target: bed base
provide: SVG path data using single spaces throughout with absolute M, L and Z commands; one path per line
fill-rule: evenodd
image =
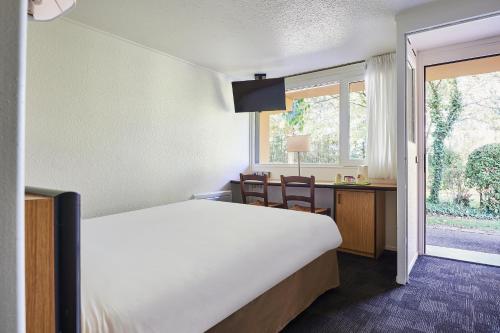
M 315 299 L 326 291 L 339 286 L 339 274 L 336 250 L 331 250 L 322 255 L 252 301 L 207 331 L 209 333 L 230 333 L 237 332 L 241 333 L 268 332 L 272 333 L 281 331 L 286 325 L 309 306 Z

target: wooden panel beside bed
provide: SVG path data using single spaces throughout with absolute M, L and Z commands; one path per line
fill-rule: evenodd
M 25 197 L 25 261 L 26 301 L 26 328 L 27 332 L 55 332 L 55 286 L 54 255 L 55 251 L 54 236 L 54 206 L 52 198 L 38 195 L 28 194 Z
M 27 333 L 80 332 L 79 267 L 79 244 L 80 200 L 77 193 L 28 188 L 25 197 L 25 243 L 26 329 Z

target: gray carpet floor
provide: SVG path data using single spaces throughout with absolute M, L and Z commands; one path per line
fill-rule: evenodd
M 402 332 L 406 333 L 421 332 L 441 332 L 445 333 L 464 332 L 483 332 L 487 333 L 500 332 L 500 268 L 425 256 L 421 256 L 417 261 L 410 277 L 410 282 L 405 286 L 398 286 L 394 281 L 396 273 L 396 253 L 385 253 L 377 260 L 339 253 L 339 260 L 341 279 L 341 286 L 322 295 L 313 304 L 282 331 L 287 333 L 304 332 Z
M 426 240 L 428 245 L 432 245 L 453 248 L 482 252 L 497 254 L 500 254 L 500 234 L 488 234 L 472 232 L 466 232 L 462 231 L 431 227 L 426 227 Z

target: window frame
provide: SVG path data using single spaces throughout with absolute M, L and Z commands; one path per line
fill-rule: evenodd
M 285 78 L 285 87 L 286 91 L 306 88 L 320 85 L 324 85 L 337 83 L 340 85 L 339 118 L 339 164 L 327 164 L 301 163 L 303 167 L 316 168 L 328 168 L 351 167 L 366 164 L 366 156 L 364 160 L 350 159 L 350 113 L 349 84 L 365 80 L 364 76 L 366 67 L 365 62 L 361 62 L 353 64 L 320 71 L 298 75 Z M 264 167 L 271 170 L 273 167 L 284 168 L 296 168 L 296 164 L 280 163 L 260 163 L 258 154 L 259 150 L 259 112 L 256 112 L 250 116 L 250 155 L 252 170 L 255 167 Z

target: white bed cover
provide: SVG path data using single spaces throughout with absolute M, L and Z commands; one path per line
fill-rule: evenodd
M 111 332 L 146 333 L 157 332 L 204 332 L 325 252 L 338 247 L 342 240 L 336 225 L 330 217 L 315 214 L 255 206 L 205 200 L 191 200 L 173 204 L 119 214 L 84 220 L 81 227 L 81 261 L 82 327 L 84 333 Z

